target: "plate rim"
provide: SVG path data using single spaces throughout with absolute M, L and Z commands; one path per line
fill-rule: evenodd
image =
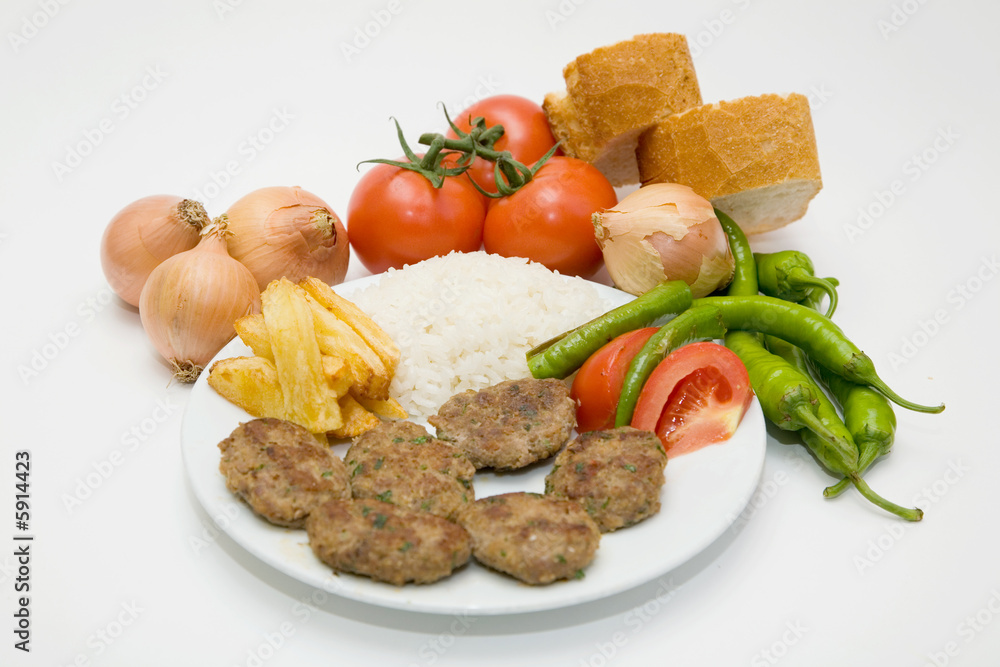
M 210 450 L 218 457 L 217 439 L 205 446 L 205 438 L 191 432 L 201 417 L 199 410 L 207 394 L 228 405 L 247 419 L 254 418 L 213 392 L 207 384 L 207 373 L 203 373 L 193 387 L 182 417 L 181 444 L 185 473 L 196 498 L 221 531 L 226 534 L 241 548 L 266 565 L 299 582 L 338 596 L 378 607 L 431 614 L 505 615 L 555 610 L 598 600 L 623 592 L 664 575 L 693 559 L 721 537 L 744 511 L 759 483 L 765 462 L 766 432 L 763 415 L 755 395 L 733 440 L 713 445 L 671 460 L 667 475 L 678 467 L 686 468 L 708 459 L 722 457 L 732 447 L 751 448 L 748 470 L 743 471 L 739 492 L 729 496 L 730 509 L 674 560 L 662 567 L 620 569 L 615 584 L 586 585 L 587 577 L 583 582 L 569 581 L 541 587 L 529 587 L 504 575 L 490 571 L 486 576 L 514 582 L 515 597 L 526 598 L 516 603 L 449 603 L 440 601 L 469 568 L 488 570 L 473 559 L 450 577 L 430 585 L 396 587 L 357 575 L 336 573 L 313 556 L 304 530 L 278 527 L 255 515 L 248 505 L 227 489 L 217 464 L 212 469 L 215 479 L 214 489 L 206 471 L 195 466 L 203 466 Z M 332 286 L 345 296 L 380 281 L 385 274 L 375 274 Z M 623 531 L 602 534 L 598 559 L 608 540 L 650 529 L 665 512 Z M 291 549 L 305 550 L 314 562 L 304 567 L 292 567 L 291 558 L 281 557 L 289 539 L 302 545 Z M 614 305 L 631 301 L 634 296 L 600 283 L 586 281 Z M 249 353 L 249 349 L 236 337 L 220 351 L 206 367 L 218 359 Z M 219 512 L 228 516 L 232 507 L 238 508 L 236 517 L 226 521 L 218 521 Z M 272 537 L 263 543 L 253 537 L 261 530 Z M 441 591 L 441 595 L 407 595 L 406 592 Z M 253 527 L 244 531 L 241 521 Z M 203 454 L 194 448 L 206 446 Z M 538 594 L 554 590 L 558 594 Z

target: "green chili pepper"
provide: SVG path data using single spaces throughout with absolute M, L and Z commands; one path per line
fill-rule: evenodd
M 688 309 L 692 302 L 690 289 L 684 281 L 665 281 L 626 304 L 611 310 L 599 317 L 539 345 L 527 353 L 527 363 L 532 376 L 536 378 L 565 378 L 579 368 L 587 358 L 608 342 L 622 333 L 653 325 Z
M 829 440 L 836 437 L 821 421 L 818 413 L 819 403 L 819 392 L 810 378 L 784 359 L 768 351 L 761 342 L 757 334 L 743 331 L 729 331 L 725 337 L 725 345 L 739 356 L 747 369 L 751 384 L 765 417 L 782 430 L 797 431 L 807 428 L 822 435 Z
M 727 214 L 716 208 L 715 213 L 728 239 L 731 252 L 734 258 L 735 268 L 733 277 L 727 289 L 726 294 L 732 296 L 752 296 L 758 294 L 758 273 L 754 256 L 747 238 L 742 229 Z
M 918 508 L 906 508 L 887 500 L 873 491 L 861 477 L 862 470 L 859 449 L 850 429 L 841 418 L 834 403 L 817 387 L 817 416 L 833 439 L 828 438 L 826 434 L 807 429 L 800 432 L 803 442 L 825 468 L 834 473 L 844 475 L 846 483 L 852 483 L 867 500 L 893 514 L 910 521 L 920 521 L 924 513 Z M 785 360 L 805 375 L 809 375 L 809 363 L 801 349 L 783 340 L 767 335 L 766 339 L 769 350 Z M 823 495 L 833 497 L 825 490 Z
M 792 249 L 773 253 L 755 253 L 754 257 L 757 269 L 760 290 L 763 294 L 791 302 L 802 302 L 815 287 L 828 294 L 830 301 L 826 316 L 831 317 L 836 309 L 838 301 L 836 286 L 828 280 L 815 276 L 812 262 L 808 256 L 801 252 Z
M 829 436 L 836 438 L 840 420 L 835 408 L 814 384 L 806 371 L 767 351 L 762 345 L 758 334 L 742 331 L 729 331 L 725 337 L 726 345 L 740 356 L 748 370 L 753 388 L 766 417 L 781 428 L 800 431 L 803 442 L 829 470 L 844 470 L 845 480 L 851 480 L 867 499 L 886 510 L 910 520 L 920 520 L 923 512 L 903 508 L 877 496 L 857 473 L 865 464 L 865 453 L 859 455 L 856 441 L 850 448 L 850 427 L 845 424 L 846 436 L 841 431 L 838 446 L 831 446 Z M 728 296 L 734 297 L 758 295 L 757 268 L 744 233 L 729 217 L 716 209 L 717 216 L 727 234 L 736 265 L 734 277 L 728 289 Z M 863 387 L 884 401 L 883 395 Z
M 893 445 L 896 426 L 896 417 L 891 403 L 880 393 L 868 387 L 846 380 L 815 363 L 809 363 L 812 370 L 829 389 L 841 407 L 845 424 L 852 435 L 859 451 L 859 470 L 862 474 L 878 459 L 889 454 Z M 836 497 L 850 485 L 851 480 L 847 478 L 827 488 L 823 493 L 828 497 Z M 822 297 L 821 293 L 814 291 L 801 303 L 815 309 Z
M 629 425 L 642 389 L 653 370 L 670 352 L 690 342 L 723 338 L 726 332 L 722 324 L 721 314 L 718 309 L 712 306 L 703 306 L 689 309 L 678 315 L 652 335 L 632 360 L 626 373 L 619 397 L 615 422 L 616 427 Z
M 716 296 L 695 299 L 692 305 L 714 305 L 721 309 L 726 330 L 754 331 L 778 337 L 803 349 L 808 356 L 824 367 L 851 381 L 875 388 L 898 405 L 915 411 L 935 413 L 943 411 L 945 406 L 924 406 L 904 399 L 892 390 L 877 374 L 872 359 L 865 354 L 828 318 L 806 306 L 766 296 Z

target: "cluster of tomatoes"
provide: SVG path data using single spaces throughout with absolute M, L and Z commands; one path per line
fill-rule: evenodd
M 603 257 L 595 239 L 591 217 L 594 212 L 614 206 L 618 200 L 614 189 L 600 171 L 585 161 L 557 153 L 537 167 L 531 180 L 511 194 L 491 198 L 479 190 L 497 194 L 493 162 L 477 156 L 462 174 L 446 176 L 439 188 L 421 173 L 382 162 L 367 171 L 354 189 L 347 210 L 348 237 L 357 256 L 369 271 L 377 273 L 455 251 L 470 252 L 482 250 L 508 257 L 524 257 L 566 275 L 591 276 L 602 266 Z M 508 151 L 517 161 L 532 167 L 556 145 L 543 109 L 532 100 L 512 95 L 498 95 L 480 101 L 460 113 L 453 125 L 462 132 L 469 132 L 473 118 L 484 118 L 487 126 L 502 125 L 504 133 L 494 144 L 496 151 Z M 452 128 L 447 136 L 458 137 Z

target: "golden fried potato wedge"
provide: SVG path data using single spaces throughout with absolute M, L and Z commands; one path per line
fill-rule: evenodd
M 304 298 L 309 305 L 314 318 L 315 336 L 322 354 L 344 358 L 355 379 L 354 386 L 355 394 L 378 399 L 388 399 L 388 389 L 391 375 L 376 352 L 348 325 L 310 296 L 303 291 Z
M 386 332 L 355 304 L 335 292 L 328 284 L 314 277 L 308 277 L 298 282 L 316 301 L 342 321 L 346 322 L 375 352 L 382 361 L 390 377 L 394 374 L 399 362 L 400 354 L 398 346 Z
M 284 399 L 275 366 L 270 360 L 255 356 L 256 357 L 237 357 L 218 360 L 210 367 L 207 381 L 219 394 L 254 417 L 268 417 L 285 419 Z
M 261 296 L 263 316 L 270 341 L 279 383 L 281 387 L 287 418 L 314 432 L 332 431 L 344 424 L 338 403 L 328 400 L 331 394 L 323 368 L 322 357 L 317 339 L 312 308 L 300 294 L 301 290 L 288 280 L 283 278 L 270 283 Z
M 356 437 L 378 426 L 380 421 L 377 416 L 363 407 L 350 393 L 340 398 L 340 407 L 343 418 L 343 425 L 330 431 L 331 436 L 338 439 L 343 439 Z
M 262 313 L 256 313 L 239 318 L 234 323 L 234 327 L 239 337 L 245 345 L 250 348 L 254 355 L 268 359 L 273 360 L 273 353 L 264 318 Z
M 408 417 L 408 413 L 406 411 L 398 401 L 391 397 L 382 400 L 353 395 L 353 396 L 361 406 L 378 416 L 390 419 L 404 419 Z
M 322 355 L 321 358 L 323 372 L 327 379 L 330 391 L 337 399 L 347 394 L 354 382 L 354 378 L 348 365 L 342 357 L 336 357 L 328 355 Z

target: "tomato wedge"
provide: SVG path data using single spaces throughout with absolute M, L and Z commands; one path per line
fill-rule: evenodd
M 635 428 L 656 432 L 669 456 L 675 456 L 690 452 L 710 444 L 725 441 L 735 433 L 753 397 L 748 374 L 742 362 L 732 351 L 714 342 L 696 342 L 684 346 L 669 354 L 653 371 L 640 394 L 631 424 Z
M 577 431 L 581 433 L 594 430 L 612 428 L 614 424 L 619 396 L 629 364 L 646 342 L 658 330 L 655 326 L 631 331 L 614 338 L 591 355 L 578 370 L 571 387 L 571 396 L 577 404 Z

